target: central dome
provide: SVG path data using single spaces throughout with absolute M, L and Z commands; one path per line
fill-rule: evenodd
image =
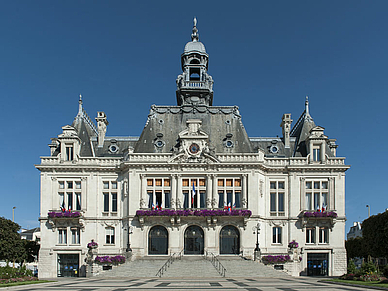
M 206 52 L 205 46 L 201 42 L 197 41 L 191 41 L 186 44 L 184 49 L 184 53 L 186 53 L 190 52 L 195 51 L 203 53 L 207 53 Z

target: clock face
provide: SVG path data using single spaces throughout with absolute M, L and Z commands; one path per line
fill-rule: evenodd
M 199 152 L 200 148 L 198 144 L 194 143 L 190 145 L 189 150 L 192 154 L 195 154 Z

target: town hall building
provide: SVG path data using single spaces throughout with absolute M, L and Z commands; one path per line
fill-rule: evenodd
M 88 251 L 87 244 L 93 240 L 98 244 L 97 255 L 124 255 L 132 261 L 153 256 L 168 256 L 178 253 L 184 256 L 211 254 L 218 256 L 241 256 L 251 260 L 259 260 L 268 255 L 289 254 L 291 248 L 297 248 L 298 274 L 336 276 L 346 273 L 345 228 L 345 172 L 348 168 L 343 157 L 336 157 L 336 141 L 326 136 L 323 127 L 316 125 L 309 111 L 309 103 L 306 97 L 304 111 L 294 123 L 290 113 L 278 114 L 281 132 L 274 132 L 274 137 L 250 137 L 246 132 L 238 106 L 217 106 L 213 100 L 213 80 L 208 71 L 209 56 L 199 36 L 195 19 L 190 42 L 185 45 L 181 58 L 182 72 L 177 78 L 176 105 L 166 106 L 152 105 L 140 136 L 109 136 L 108 118 L 104 112 L 98 112 L 94 122 L 86 113 L 81 96 L 78 104 L 79 110 L 72 124 L 63 126 L 60 136 L 51 139 L 49 156 L 44 156 L 36 167 L 40 171 L 41 187 L 40 223 L 41 241 L 39 260 L 39 277 L 75 276 L 85 261 Z M 295 240 L 297 245 L 288 245 Z

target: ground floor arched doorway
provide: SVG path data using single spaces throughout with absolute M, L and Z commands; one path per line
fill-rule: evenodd
M 194 225 L 188 227 L 185 231 L 184 238 L 184 254 L 193 255 L 200 255 L 204 254 L 204 233 L 201 227 Z
M 168 232 L 166 228 L 162 226 L 158 225 L 151 228 L 149 234 L 149 239 L 148 254 L 153 255 L 164 255 L 168 254 Z
M 221 229 L 220 236 L 220 254 L 239 254 L 240 252 L 240 234 L 238 229 L 234 226 L 230 225 L 226 225 Z

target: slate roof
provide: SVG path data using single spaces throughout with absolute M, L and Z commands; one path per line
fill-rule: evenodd
M 173 152 L 178 143 L 178 134 L 187 128 L 186 121 L 189 119 L 200 119 L 202 122 L 201 128 L 209 137 L 208 143 L 210 149 L 215 151 L 215 153 L 248 153 L 253 152 L 252 146 L 241 120 L 237 106 L 201 106 L 185 105 L 183 106 L 153 106 L 143 131 L 135 147 L 134 153 L 169 153 Z M 227 133 L 233 143 L 233 147 L 226 147 Z M 159 140 L 166 144 L 162 147 L 157 147 L 154 143 Z

